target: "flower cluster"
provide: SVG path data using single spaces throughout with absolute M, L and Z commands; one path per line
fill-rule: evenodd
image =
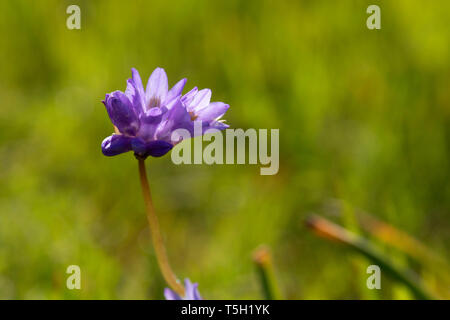
M 169 91 L 167 75 L 162 68 L 155 68 L 149 79 L 145 91 L 138 71 L 132 68 L 132 78 L 128 80 L 125 92 L 117 91 L 107 94 L 103 101 L 111 121 L 115 127 L 116 132 L 102 141 L 102 153 L 107 156 L 112 156 L 133 150 L 137 158 L 144 159 L 149 156 L 159 157 L 164 155 L 182 140 L 172 141 L 172 133 L 178 129 L 187 129 L 193 137 L 194 121 L 201 121 L 202 127 L 202 134 L 209 129 L 215 129 L 222 130 L 229 127 L 220 119 L 230 106 L 222 102 L 210 102 L 211 96 L 211 89 L 198 90 L 196 86 L 183 96 L 182 92 L 187 79 L 180 80 Z

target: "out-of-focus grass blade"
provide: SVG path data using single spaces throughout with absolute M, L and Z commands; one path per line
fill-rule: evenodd
M 277 300 L 281 299 L 281 294 L 276 282 L 272 260 L 272 257 L 269 249 L 265 246 L 261 246 L 254 251 L 253 256 L 253 260 L 257 268 L 259 275 L 262 287 L 263 292 L 265 299 L 270 300 Z
M 449 264 L 439 255 L 420 241 L 403 231 L 379 219 L 373 215 L 363 210 L 357 209 L 355 212 L 355 217 L 359 226 L 363 231 L 368 233 L 373 236 L 378 240 L 405 253 L 419 263 L 426 266 L 431 270 L 439 272 L 441 276 L 446 277 L 447 282 L 450 278 L 450 277 L 446 271 L 450 268 Z M 339 216 L 343 216 L 346 208 L 345 202 L 337 199 L 333 204 Z
M 418 276 L 409 270 L 401 270 L 398 266 L 394 265 L 391 261 L 380 252 L 369 242 L 364 238 L 353 233 L 335 224 L 328 220 L 312 214 L 306 221 L 307 226 L 320 236 L 346 245 L 371 260 L 383 270 L 390 274 L 393 278 L 407 286 L 414 294 L 419 299 L 435 299 L 427 290 Z
M 389 224 L 382 221 L 367 213 L 362 212 L 358 216 L 359 222 L 363 230 L 382 242 L 403 252 L 430 271 L 439 281 L 434 281 L 428 282 L 437 292 L 441 292 L 442 295 L 449 296 L 450 294 L 450 275 L 448 271 L 450 268 L 449 264 L 440 256 L 421 242 L 403 231 Z
M 433 266 L 437 263 L 442 266 L 448 266 L 444 259 L 437 255 L 430 249 L 421 242 L 403 231 L 366 213 L 360 213 L 358 219 L 363 230 L 369 233 L 381 241 L 404 252 L 416 260 L 417 262 L 422 263 L 425 261 L 430 262 Z

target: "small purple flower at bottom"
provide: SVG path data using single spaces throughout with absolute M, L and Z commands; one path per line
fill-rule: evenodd
M 191 283 L 191 282 L 187 277 L 185 280 L 185 296 L 181 297 L 176 293 L 172 290 L 168 288 L 165 288 L 164 293 L 166 300 L 202 300 L 202 298 L 198 290 L 198 283 Z

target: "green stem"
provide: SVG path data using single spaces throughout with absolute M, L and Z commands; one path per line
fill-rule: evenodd
M 281 299 L 281 294 L 276 282 L 274 270 L 271 255 L 268 247 L 262 246 L 255 251 L 253 255 L 253 259 L 257 267 L 260 278 L 265 299 L 268 300 L 277 300 Z
M 307 225 L 319 235 L 325 238 L 339 242 L 346 245 L 371 260 L 394 278 L 408 287 L 418 299 L 435 299 L 426 289 L 418 276 L 409 270 L 402 270 L 388 259 L 364 238 L 353 233 L 325 219 L 318 216 L 310 216 L 307 220 Z
M 142 159 L 138 159 L 139 165 L 139 172 L 142 190 L 146 208 L 147 216 L 151 232 L 151 236 L 157 259 L 160 269 L 165 280 L 172 289 L 181 296 L 184 296 L 185 290 L 176 277 L 170 266 L 161 234 L 158 221 L 153 204 L 146 172 L 145 161 Z

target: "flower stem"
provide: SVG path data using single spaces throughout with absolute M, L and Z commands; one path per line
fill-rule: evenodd
M 282 299 L 280 291 L 277 285 L 277 282 L 275 276 L 274 269 L 272 261 L 272 256 L 267 246 L 261 246 L 254 251 L 253 256 L 253 260 L 256 265 L 259 274 L 263 292 L 266 300 L 277 300 Z
M 184 296 L 185 290 L 178 280 L 171 268 L 168 259 L 161 234 L 157 217 L 154 208 L 152 200 L 146 171 L 145 162 L 143 159 L 138 159 L 139 165 L 139 172 L 142 190 L 146 207 L 147 216 L 151 232 L 151 236 L 157 259 L 160 269 L 165 280 L 172 289 L 181 296 Z

